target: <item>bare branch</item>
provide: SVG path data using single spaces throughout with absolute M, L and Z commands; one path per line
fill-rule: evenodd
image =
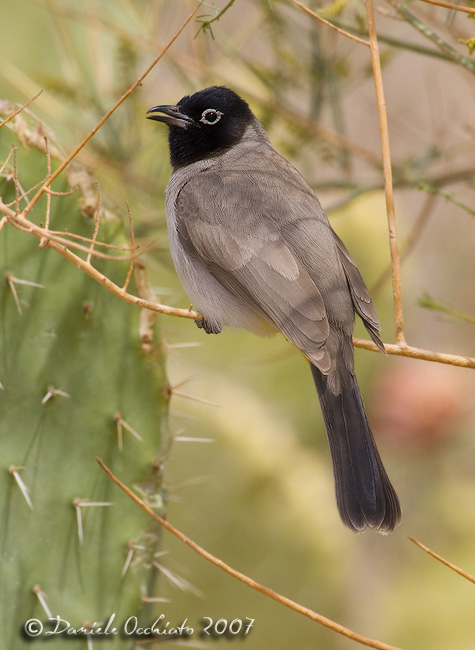
M 91 258 L 94 252 L 94 248 L 96 243 L 99 229 L 100 222 L 100 218 L 102 203 L 102 197 L 99 184 L 96 180 L 96 185 L 98 193 L 98 200 L 94 216 L 95 225 L 92 240 L 90 245 L 90 249 L 86 261 L 90 265 Z
M 324 24 L 340 34 L 358 43 L 366 46 L 370 46 L 369 42 L 358 37 L 338 27 L 318 14 L 314 12 L 304 5 L 297 0 L 289 0 L 294 4 L 299 7 L 307 13 Z
M 385 351 L 390 355 L 406 357 L 422 360 L 429 361 L 466 368 L 475 369 L 475 358 L 457 355 L 435 352 L 405 345 L 393 344 L 388 344 L 384 343 Z M 354 337 L 353 342 L 354 346 L 360 348 L 371 351 L 380 352 L 379 348 L 371 341 Z
M 0 123 L 0 128 L 4 126 L 6 124 L 17 115 L 21 112 L 33 102 L 42 94 L 43 90 L 41 90 L 34 96 L 5 119 L 1 122 Z
M 391 256 L 394 309 L 396 329 L 396 342 L 401 345 L 405 345 L 403 322 L 400 270 L 400 263 L 398 247 L 393 189 L 391 160 L 387 117 L 380 59 L 373 4 L 371 0 L 366 0 L 369 40 L 379 119 L 381 145 L 383 158 L 383 166 L 386 204 L 389 234 L 390 252 Z
M 475 584 L 475 577 L 473 576 L 456 565 L 450 562 L 441 556 L 436 553 L 413 537 L 409 537 L 410 541 L 411 541 L 431 556 L 460 575 L 474 584 Z
M 303 606 L 261 584 L 230 566 L 204 549 L 160 516 L 115 476 L 102 460 L 96 457 L 97 462 L 113 482 L 121 488 L 127 496 L 131 499 L 161 526 L 189 547 L 200 556 L 254 590 L 274 600 L 280 604 L 358 643 L 377 650 L 401 650 L 393 646 L 370 638 L 355 632 L 310 609 Z
M 471 7 L 464 6 L 447 2 L 442 1 L 444 0 L 422 0 L 422 1 L 430 4 L 447 8 L 456 11 L 464 12 L 470 14 L 475 14 L 475 8 Z
M 129 303 L 164 314 L 193 319 L 201 319 L 200 315 L 192 310 L 180 309 L 145 300 L 128 293 L 95 268 L 89 263 L 71 251 L 68 247 L 72 242 L 60 242 L 60 238 L 51 236 L 50 232 L 31 222 L 21 214 L 17 214 L 12 210 L 4 205 L 0 198 L 0 210 L 8 219 L 11 224 L 23 231 L 27 232 L 36 237 L 48 247 L 54 250 L 70 261 L 78 268 L 86 273 L 115 295 Z M 90 249 L 82 246 L 76 245 L 79 249 L 89 253 Z M 96 256 L 111 258 L 111 257 L 95 252 Z
M 130 206 L 128 202 L 126 202 L 127 209 L 129 221 L 130 236 L 131 242 L 131 248 L 134 253 L 136 249 L 135 238 L 132 216 Z M 123 286 L 123 290 L 126 291 L 128 287 L 130 281 L 134 266 L 135 257 L 132 255 L 126 279 Z

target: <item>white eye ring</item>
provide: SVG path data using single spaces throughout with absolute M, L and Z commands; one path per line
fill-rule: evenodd
M 208 125 L 212 125 L 216 124 L 220 120 L 223 115 L 223 113 L 217 110 L 209 108 L 204 111 L 203 112 L 200 120 L 199 121 L 203 123 Z M 216 119 L 212 120 L 214 121 L 209 121 L 206 116 L 210 114 L 211 113 L 212 113 L 216 115 Z

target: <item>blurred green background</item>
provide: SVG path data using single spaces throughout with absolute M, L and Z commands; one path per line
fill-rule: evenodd
M 403 507 L 403 523 L 391 536 L 350 533 L 340 522 L 334 501 L 331 465 L 317 400 L 306 362 L 281 338 L 262 340 L 241 331 L 207 337 L 189 321 L 160 316 L 160 327 L 167 347 L 169 384 L 177 387 L 171 405 L 171 427 L 176 437 L 166 466 L 169 520 L 202 546 L 236 568 L 289 597 L 364 634 L 404 648 L 423 650 L 473 650 L 473 585 L 432 560 L 407 540 L 411 535 L 474 574 L 475 498 L 474 377 L 471 371 L 356 351 L 357 372 L 376 438 Z M 125 200 L 131 206 L 137 237 L 145 243 L 157 238 L 146 258 L 150 278 L 164 303 L 185 307 L 189 303 L 176 277 L 168 250 L 164 209 L 164 191 L 170 172 L 165 128 L 145 120 L 145 111 L 153 105 L 177 102 L 184 95 L 213 84 L 227 84 L 245 97 L 265 126 L 275 147 L 293 162 L 317 192 L 335 228 L 351 250 L 376 300 L 386 342 L 393 342 L 394 330 L 378 121 L 368 51 L 316 22 L 287 1 L 237 0 L 209 30 L 201 26 L 228 3 L 206 4 L 137 91 L 118 110 L 78 157 L 96 176 L 110 205 L 126 217 Z M 390 130 L 400 242 L 403 253 L 402 281 L 407 341 L 413 346 L 474 357 L 474 177 L 473 72 L 445 57 L 407 21 L 393 20 L 391 6 L 382 3 L 377 18 Z M 0 49 L 0 98 L 23 103 L 42 88 L 46 90 L 29 109 L 56 132 L 64 151 L 69 152 L 152 61 L 196 4 L 190 0 L 36 1 L 19 0 L 3 4 Z M 254 627 L 244 641 L 246 648 L 348 648 L 356 646 L 241 585 L 166 535 L 161 561 L 173 578 L 161 577 L 160 595 L 167 600 L 156 609 L 174 624 L 185 620 L 199 630 L 201 617 L 255 619 Z M 414 14 L 462 55 L 469 56 L 461 41 L 472 36 L 474 22 L 443 9 L 410 7 Z M 335 3 L 326 8 L 333 21 L 365 31 L 364 5 Z M 209 647 L 230 642 L 228 636 L 211 640 L 195 635 L 187 647 Z M 434 196 L 420 189 L 421 182 L 436 189 Z M 430 309 L 419 302 L 428 295 Z M 180 640 L 160 643 L 179 647 Z M 358 322 L 356 335 L 365 336 Z

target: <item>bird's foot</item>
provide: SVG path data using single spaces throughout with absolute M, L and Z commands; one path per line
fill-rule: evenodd
M 219 334 L 222 330 L 222 329 L 219 325 L 209 323 L 206 319 L 203 318 L 203 320 L 195 320 L 195 322 L 198 328 L 203 329 L 208 334 Z

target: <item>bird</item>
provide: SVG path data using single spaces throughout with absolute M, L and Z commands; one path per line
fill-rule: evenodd
M 352 336 L 356 312 L 362 320 L 376 347 L 385 352 L 378 315 L 362 276 L 343 242 L 334 231 L 315 193 L 297 170 L 274 149 L 264 129 L 247 102 L 231 89 L 223 86 L 212 86 L 183 97 L 176 105 L 156 105 L 146 112 L 147 118 L 167 125 L 169 150 L 172 173 L 166 189 L 165 208 L 170 249 L 176 271 L 189 298 L 202 317 L 195 323 L 208 334 L 219 334 L 224 327 L 242 328 L 264 337 L 279 332 L 308 360 L 320 403 L 332 459 L 337 507 L 343 523 L 356 532 L 371 528 L 385 534 L 393 531 L 402 518 L 399 500 L 385 470 L 370 428 L 355 373 Z

